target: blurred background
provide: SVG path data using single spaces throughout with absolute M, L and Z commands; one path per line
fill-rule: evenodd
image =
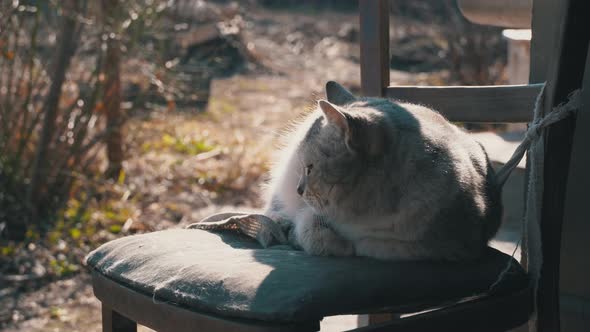
M 98 331 L 100 327 L 99 303 L 93 297 L 83 262 L 85 254 L 104 242 L 126 235 L 184 226 L 219 210 L 261 207 L 260 186 L 265 181 L 274 146 L 290 122 L 314 107 L 316 99 L 322 97 L 325 81 L 335 80 L 354 91 L 359 92 L 359 36 L 357 0 L 282 0 L 207 1 L 197 0 L 4 0 L 0 2 L 0 327 L 9 331 Z M 477 85 L 514 83 L 527 78 L 507 70 L 509 42 L 501 29 L 470 24 L 460 14 L 454 0 L 401 0 L 391 1 L 391 83 L 402 85 Z M 500 132 L 508 129 L 489 125 L 468 129 Z

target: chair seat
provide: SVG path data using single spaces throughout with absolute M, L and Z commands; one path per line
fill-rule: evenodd
M 195 311 L 228 317 L 277 322 L 295 322 L 308 321 L 336 314 L 367 313 L 386 308 L 398 312 L 410 312 L 467 297 L 486 294 L 511 258 L 490 247 L 479 261 L 467 263 L 417 262 L 387 262 L 358 257 L 344 258 L 310 256 L 302 252 L 279 247 L 263 249 L 252 239 L 236 233 L 178 229 L 125 237 L 106 243 L 88 255 L 87 264 L 97 273 L 119 284 L 153 298 L 155 303 L 164 301 L 177 304 Z M 494 291 L 508 292 L 527 287 L 528 278 L 517 262 Z

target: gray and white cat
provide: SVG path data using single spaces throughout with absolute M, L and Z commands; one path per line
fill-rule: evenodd
M 280 223 L 293 222 L 290 240 L 311 255 L 349 256 L 356 255 L 388 260 L 419 260 L 423 259 L 462 260 L 477 258 L 500 226 L 502 210 L 500 195 L 501 187 L 495 183 L 495 175 L 483 147 L 438 113 L 423 106 L 401 103 L 379 98 L 358 98 L 335 82 L 329 82 L 326 87 L 328 101 L 320 100 L 317 108 L 288 135 L 289 140 L 272 170 L 264 216 Z

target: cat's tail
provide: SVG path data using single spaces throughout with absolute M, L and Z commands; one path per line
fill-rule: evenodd
M 193 229 L 198 229 L 211 231 L 228 230 L 232 230 L 240 232 L 258 241 L 265 248 L 269 246 L 274 242 L 281 244 L 288 244 L 287 236 L 282 228 L 278 223 L 266 216 L 261 214 L 251 214 L 239 212 L 229 212 L 227 213 L 221 213 L 210 216 L 198 222 L 187 226 L 186 228 Z
M 201 220 L 199 223 L 209 223 L 221 221 L 228 218 L 236 216 L 241 216 L 249 214 L 250 213 L 242 212 L 227 212 L 225 213 L 218 213 L 207 217 Z M 191 225 L 187 226 L 188 227 Z

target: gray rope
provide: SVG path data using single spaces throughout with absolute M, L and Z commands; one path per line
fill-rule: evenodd
M 567 117 L 577 109 L 580 107 L 580 89 L 571 92 L 566 102 L 554 107 L 552 111 L 544 117 L 534 119 L 526 132 L 523 140 L 506 164 L 497 172 L 496 179 L 500 187 L 504 185 L 509 176 L 522 159 L 524 155 L 534 141 L 535 142 L 542 134 L 544 129 L 553 124 Z M 544 84 L 536 99 L 534 109 L 535 114 L 539 113 L 544 97 L 544 92 L 545 86 Z
M 542 104 L 543 105 L 545 84 L 544 84 L 536 99 L 534 109 L 534 119 L 526 132 L 523 140 L 507 163 L 497 172 L 496 179 L 499 186 L 503 187 L 509 176 L 522 159 L 524 155 L 539 138 L 544 134 L 544 130 L 551 125 L 566 118 L 581 107 L 580 89 L 575 90 L 568 95 L 568 100 L 551 109 L 553 110 L 544 116 L 541 116 Z M 527 247 L 536 256 L 541 257 L 541 246 L 540 225 L 537 223 L 533 225 L 533 231 L 526 237 Z M 513 260 L 517 250 L 521 243 L 521 239 L 519 239 L 506 266 L 501 272 L 495 282 L 489 288 L 489 292 L 493 291 L 504 278 L 511 271 Z M 538 261 L 538 266 L 529 266 L 529 270 L 532 270 L 533 282 L 537 284 L 542 261 Z M 524 217 L 522 223 L 522 231 L 526 233 L 529 229 L 528 218 Z M 532 194 L 530 185 L 527 189 L 527 196 Z

